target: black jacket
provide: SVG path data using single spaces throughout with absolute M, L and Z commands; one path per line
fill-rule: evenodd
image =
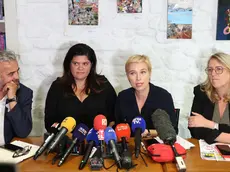
M 199 84 L 198 86 L 194 87 L 194 98 L 191 111 L 194 112 L 198 113 L 204 116 L 207 119 L 212 121 L 215 104 L 210 101 L 205 92 L 201 91 L 200 86 Z M 230 126 L 225 124 L 219 124 L 219 130 L 214 129 L 216 130 L 200 127 L 193 127 L 191 128 L 189 127 L 190 132 L 193 138 L 199 139 L 203 139 L 208 143 L 210 144 L 216 141 L 213 141 L 222 133 L 220 132 L 230 133 Z M 230 113 L 230 104 L 229 106 L 229 111 Z M 230 114 L 229 113 L 229 118 L 230 118 Z

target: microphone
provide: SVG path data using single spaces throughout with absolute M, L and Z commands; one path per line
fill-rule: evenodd
M 48 155 L 56 146 L 62 139 L 66 134 L 72 132 L 72 131 L 75 127 L 76 126 L 76 122 L 74 118 L 70 117 L 67 117 L 62 121 L 61 126 L 58 133 L 55 136 L 53 140 L 49 146 L 47 150 L 46 155 Z
M 85 166 L 86 165 L 92 151 L 92 149 L 96 144 L 96 146 L 99 145 L 99 141 L 98 139 L 97 132 L 93 127 L 88 133 L 86 137 L 87 143 L 88 141 L 88 145 L 87 147 L 84 155 L 83 156 L 82 161 L 81 161 L 79 166 L 79 170 L 82 170 Z
M 168 114 L 167 113 L 167 112 L 161 109 L 157 109 L 151 116 L 154 127 L 155 127 L 159 137 L 165 144 L 167 144 L 171 146 L 174 153 L 177 166 L 179 172 L 182 172 L 186 171 L 186 167 L 183 159 L 177 152 L 175 146 L 174 148 L 174 144 L 176 141 L 176 132 L 174 128 L 173 127 Z
M 134 137 L 135 145 L 135 156 L 137 159 L 140 153 L 141 141 L 141 134 L 145 131 L 146 127 L 146 123 L 144 119 L 141 117 L 137 117 L 133 119 L 132 122 L 131 129 L 132 127 L 132 132 L 134 132 L 135 136 L 134 135 L 135 139 Z
M 100 140 L 100 151 L 102 157 L 103 155 L 104 149 L 103 145 L 104 135 L 104 130 L 106 129 L 107 125 L 107 120 L 105 116 L 100 114 L 98 115 L 94 118 L 94 129 L 98 131 L 98 140 Z
M 55 136 L 55 135 L 58 131 L 58 129 L 59 123 L 54 123 L 51 127 L 49 131 L 50 134 L 47 138 L 39 148 L 36 152 L 34 156 L 33 157 L 34 160 L 36 160 L 45 150 L 51 142 Z
M 89 129 L 88 128 L 86 125 L 81 123 L 82 124 L 76 125 L 78 126 L 74 129 L 73 133 L 73 137 L 72 135 L 73 139 L 72 144 L 70 145 L 64 154 L 61 158 L 61 159 L 58 164 L 59 167 L 63 164 L 72 151 L 74 147 L 77 142 L 79 143 L 83 141 L 85 138 L 87 134 Z
M 104 140 L 104 130 L 106 129 L 107 125 L 107 120 L 105 116 L 100 114 L 101 115 L 97 115 L 94 119 L 94 123 L 93 126 L 94 124 L 94 129 L 98 131 L 98 139 L 100 140 Z
M 121 161 L 121 159 L 118 153 L 115 142 L 117 141 L 117 138 L 114 130 L 112 129 L 114 128 L 108 127 L 105 130 L 104 137 L 105 135 L 105 140 L 106 144 L 110 146 L 111 150 L 111 151 L 113 154 L 116 162 L 118 166 L 118 168 L 122 168 Z
M 129 140 L 131 134 L 131 130 L 130 129 L 129 124 L 121 123 L 122 124 L 118 124 L 115 129 L 118 141 L 120 142 L 121 140 L 122 144 L 123 152 L 121 156 L 121 163 L 123 168 L 128 169 L 132 168 L 133 167 L 132 165 L 131 154 L 128 150 L 128 147 L 126 142 Z

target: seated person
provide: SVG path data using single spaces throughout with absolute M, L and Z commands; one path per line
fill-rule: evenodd
M 62 77 L 56 79 L 52 84 L 48 92 L 46 100 L 45 109 L 45 127 L 48 132 L 53 123 L 57 122 L 61 123 L 66 117 L 71 116 L 76 120 L 76 124 L 82 123 L 86 124 L 89 128 L 93 128 L 93 121 L 95 116 L 102 114 L 106 117 L 108 122 L 114 123 L 115 119 L 114 114 L 114 110 L 116 98 L 116 93 L 114 89 L 110 83 L 105 76 L 97 74 L 96 71 L 97 59 L 94 51 L 92 48 L 85 44 L 80 43 L 73 46 L 69 49 L 64 60 L 63 64 L 64 72 Z
M 205 82 L 199 85 L 194 88 L 194 98 L 191 111 L 191 115 L 188 121 L 189 130 L 190 130 L 192 137 L 199 139 L 204 139 L 208 143 L 219 142 L 230 143 L 230 110 L 229 102 L 230 98 L 230 55 L 223 53 L 216 53 L 209 58 L 207 66 L 205 70 L 208 76 Z
M 129 123 L 130 127 L 133 119 L 138 116 L 142 116 L 145 120 L 147 130 L 142 135 L 143 137 L 150 133 L 148 130 L 154 135 L 157 133 L 153 131 L 154 128 L 151 116 L 156 109 L 160 109 L 164 110 L 168 113 L 173 126 L 178 133 L 178 128 L 176 125 L 176 113 L 175 115 L 173 100 L 171 94 L 163 88 L 156 86 L 150 83 L 150 79 L 152 67 L 150 61 L 148 57 L 144 55 L 134 55 L 129 58 L 125 65 L 126 74 L 130 83 L 132 87 L 125 90 L 121 91 L 118 95 L 115 111 L 116 119 L 116 124 L 125 122 Z
M 17 60 L 17 56 L 11 51 L 0 51 L 0 146 L 10 142 L 13 137 L 27 137 L 32 129 L 32 116 L 31 118 L 32 100 L 33 94 L 32 90 L 28 88 L 19 82 L 19 69 Z

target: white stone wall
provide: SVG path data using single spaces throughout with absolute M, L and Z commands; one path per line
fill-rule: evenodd
M 124 69 L 124 64 L 127 58 L 135 53 L 148 55 L 151 59 L 153 67 L 151 79 L 152 83 L 167 89 L 173 96 L 175 107 L 181 108 L 179 127 L 181 136 L 186 137 L 190 136 L 187 126 L 187 118 L 189 114 L 193 97 L 193 87 L 205 79 L 205 75 L 204 70 L 207 59 L 211 53 L 218 51 L 222 51 L 230 53 L 230 42 L 226 41 L 215 41 L 216 30 L 217 8 L 217 0 L 194 0 L 193 15 L 193 35 L 191 40 L 166 40 L 167 16 L 167 0 L 143 0 L 143 12 L 140 14 L 118 14 L 116 11 L 116 0 L 99 0 L 99 26 L 67 26 L 68 20 L 67 0 L 17 0 L 17 6 L 19 41 L 19 52 L 21 56 L 20 62 L 21 74 L 21 82 L 34 90 L 33 107 L 33 130 L 31 135 L 41 135 L 44 131 L 44 105 L 47 92 L 53 80 L 62 74 L 62 65 L 63 59 L 68 49 L 72 45 L 79 42 L 85 43 L 91 46 L 96 52 L 98 60 L 98 71 L 107 77 L 118 92 L 130 86 L 127 80 Z

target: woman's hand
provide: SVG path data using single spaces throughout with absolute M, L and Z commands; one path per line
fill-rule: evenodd
M 146 128 L 145 131 L 140 135 L 144 138 L 149 137 L 156 137 L 157 135 L 157 134 L 156 130 L 152 129 L 147 130 Z
M 193 112 L 191 113 L 195 116 L 190 116 L 188 122 L 188 126 L 191 127 L 201 127 L 213 129 L 214 127 L 214 122 L 209 120 L 208 120 L 201 115 L 197 113 Z

